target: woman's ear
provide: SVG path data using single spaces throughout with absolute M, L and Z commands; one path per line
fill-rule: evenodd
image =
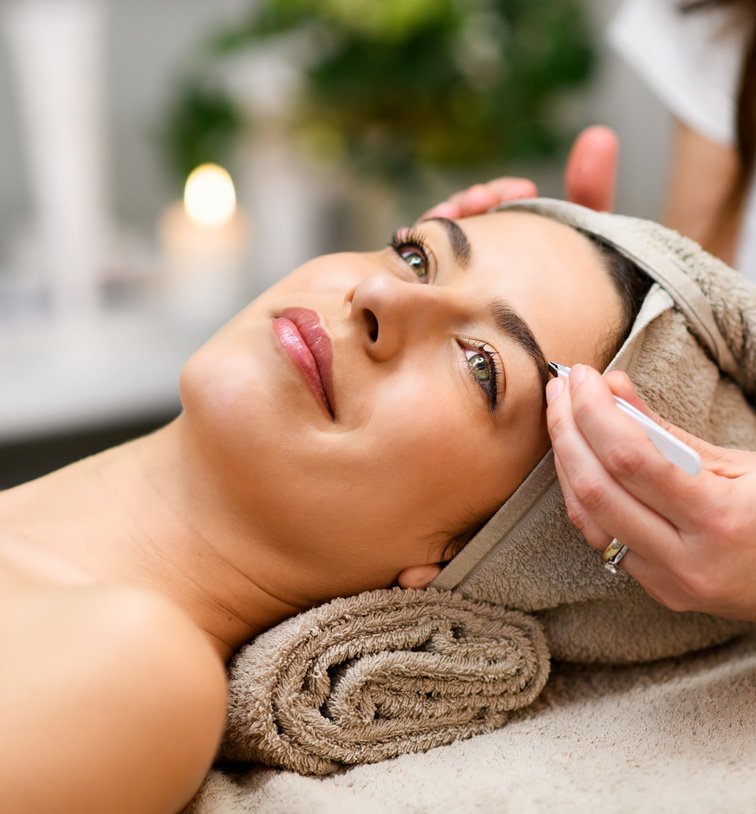
M 424 588 L 428 586 L 442 570 L 441 564 L 429 563 L 422 565 L 412 566 L 405 569 L 398 576 L 397 581 L 400 587 L 405 588 Z

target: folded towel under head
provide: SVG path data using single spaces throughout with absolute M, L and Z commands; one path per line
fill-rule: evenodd
M 224 744 L 224 757 L 239 760 L 256 760 L 310 774 L 327 774 L 345 764 L 376 762 L 404 752 L 423 750 L 501 726 L 513 710 L 527 705 L 540 693 L 549 673 L 548 653 L 539 624 L 529 615 L 474 600 L 450 592 L 394 589 L 369 592 L 325 604 L 315 612 L 300 614 L 265 633 L 232 662 L 227 735 Z
M 568 519 L 549 452 L 514 494 L 432 584 L 439 590 L 401 592 L 381 589 L 323 605 L 278 626 L 241 650 L 231 667 L 231 703 L 223 754 L 233 759 L 257 761 L 306 773 L 325 773 L 340 766 L 373 761 L 437 745 L 501 725 L 511 710 L 531 702 L 547 678 L 549 657 L 584 662 L 633 662 L 671 656 L 722 642 L 753 626 L 697 613 L 673 613 L 654 601 L 626 574 L 610 575 Z M 749 403 L 756 391 L 756 287 L 681 235 L 647 221 L 592 211 L 566 202 L 536 199 L 511 203 L 502 208 L 538 213 L 600 237 L 634 262 L 654 280 L 630 334 L 609 368 L 626 370 L 647 402 L 665 418 L 718 445 L 756 449 L 756 418 Z

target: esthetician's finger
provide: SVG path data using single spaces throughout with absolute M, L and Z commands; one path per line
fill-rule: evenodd
M 605 531 L 591 516 L 584 508 L 576 497 L 559 457 L 555 454 L 554 459 L 555 467 L 569 518 L 572 523 L 592 547 L 601 551 L 611 542 L 613 535 Z
M 721 448 L 707 442 L 676 426 L 654 412 L 640 397 L 635 390 L 631 381 L 624 371 L 612 371 L 602 377 L 612 393 L 628 402 L 656 422 L 666 430 L 698 452 L 702 461 L 702 467 L 709 471 L 729 477 L 734 477 L 743 473 L 742 460 L 742 455 L 736 450 Z
M 636 580 L 655 599 L 665 605 L 679 609 L 692 607 L 674 566 L 686 560 L 679 554 L 681 545 L 677 529 L 632 496 L 610 477 L 571 420 L 571 403 L 569 389 L 565 381 L 554 380 L 547 387 L 548 410 L 547 416 L 554 446 L 555 463 L 571 519 L 591 546 L 601 552 L 614 537 L 629 546 L 630 550 L 622 561 L 621 568 Z M 664 553 L 677 552 L 671 560 Z M 606 505 L 609 512 L 602 511 Z
M 616 407 L 612 393 L 603 378 L 594 369 L 578 364 L 572 370 L 569 380 L 570 401 L 575 425 L 610 477 L 641 503 L 666 518 L 682 532 L 694 531 L 700 524 L 703 518 L 702 512 L 709 502 L 704 476 L 689 476 L 661 455 L 648 438 L 643 430 Z M 576 494 L 582 500 L 580 492 L 576 490 Z M 597 516 L 598 522 L 602 523 L 601 517 Z
M 568 479 L 561 465 L 559 458 L 555 455 L 555 466 L 569 516 L 571 521 L 581 533 L 589 544 L 599 552 L 604 550 L 615 536 L 601 528 L 581 505 L 575 496 Z M 659 585 L 660 579 L 659 569 L 655 568 L 635 551 L 630 550 L 623 558 L 621 568 L 640 583 L 659 602 L 664 594 L 667 581 L 666 577 L 662 573 L 661 578 L 662 586 Z
M 588 543 L 598 549 L 603 549 L 614 536 L 627 543 L 632 539 L 658 539 L 669 535 L 674 543 L 677 532 L 667 521 L 643 504 L 627 491 L 609 474 L 588 442 L 578 429 L 574 420 L 571 391 L 564 380 L 553 380 L 547 387 L 547 422 L 555 457 L 559 464 L 560 482 L 570 495 L 568 509 L 572 521 L 586 538 Z M 610 409 L 617 411 L 612 400 Z
M 529 179 L 510 177 L 503 177 L 490 181 L 485 184 L 476 184 L 451 196 L 448 200 L 433 207 L 421 216 L 420 220 L 436 217 L 444 217 L 454 219 L 485 213 L 492 208 L 508 201 L 537 196 L 537 186 Z
M 459 208 L 459 217 L 465 217 L 478 214 L 483 214 L 493 207 L 500 203 L 495 192 L 486 184 L 478 183 L 463 191 L 457 193 L 449 199 L 451 203 L 455 203 Z
M 611 542 L 612 536 L 599 525 L 584 508 L 576 496 L 555 447 L 554 452 L 555 468 L 560 485 L 569 519 L 592 547 L 602 550 Z M 552 413 L 564 411 L 564 415 L 558 416 L 556 420 L 560 420 L 566 425 L 570 425 L 570 416 L 568 410 L 569 394 L 567 382 L 560 378 L 554 378 L 547 384 L 546 393 L 547 401 L 550 406 L 560 397 L 563 401 L 558 405 L 554 404 Z M 589 456 L 593 454 L 584 443 L 582 454 Z M 569 431 L 577 432 L 572 426 Z
M 538 193 L 538 189 L 536 185 L 532 180 L 518 177 L 502 177 L 490 181 L 485 185 L 488 191 L 492 196 L 494 201 L 490 206 L 496 206 L 514 200 L 537 197 Z
M 609 128 L 602 126 L 593 126 L 584 130 L 577 138 L 572 147 L 566 164 L 564 180 L 566 198 L 571 201 L 598 211 L 612 211 L 614 204 L 615 178 L 619 145 L 617 135 Z

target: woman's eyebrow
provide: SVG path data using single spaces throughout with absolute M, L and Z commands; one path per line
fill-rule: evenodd
M 495 300 L 489 306 L 492 317 L 499 331 L 513 340 L 529 355 L 534 362 L 542 387 L 542 391 L 545 399 L 545 389 L 549 376 L 546 357 L 528 324 L 509 304 L 502 300 Z
M 425 222 L 439 222 L 445 229 L 450 245 L 452 253 L 458 266 L 465 270 L 469 266 L 472 256 L 472 246 L 464 230 L 454 221 L 450 219 L 441 217 L 427 219 Z
M 509 304 L 502 300 L 496 300 L 490 304 L 490 310 L 497 329 L 517 343 L 533 360 L 541 384 L 545 407 L 545 388 L 550 378 L 545 356 L 529 325 Z M 429 218 L 426 222 L 435 221 L 441 224 L 445 229 L 455 261 L 463 270 L 469 266 L 472 256 L 472 246 L 464 230 L 453 220 L 443 217 Z

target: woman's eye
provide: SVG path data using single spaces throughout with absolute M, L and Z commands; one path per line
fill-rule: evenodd
M 496 351 L 485 346 L 463 348 L 468 367 L 472 376 L 481 388 L 487 399 L 492 413 L 496 410 L 499 386 L 499 367 L 496 360 Z
M 464 352 L 474 378 L 481 382 L 487 382 L 491 380 L 492 376 L 491 364 L 488 358 L 482 353 L 478 351 L 472 351 L 468 350 Z
M 407 266 L 420 282 L 430 283 L 433 275 L 432 252 L 427 246 L 424 237 L 414 229 L 402 228 L 393 234 L 389 245 L 401 261 Z
M 424 249 L 413 244 L 408 244 L 398 248 L 397 252 L 402 259 L 419 279 L 424 281 L 427 280 L 429 273 L 429 266 L 428 257 Z

